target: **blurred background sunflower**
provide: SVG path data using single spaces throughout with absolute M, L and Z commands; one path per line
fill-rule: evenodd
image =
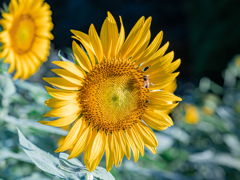
M 71 48 L 72 41 L 70 29 L 76 29 L 88 34 L 89 26 L 92 22 L 99 33 L 108 10 L 116 18 L 121 14 L 125 30 L 128 35 L 132 27 L 142 15 L 146 17 L 152 16 L 151 37 L 155 37 L 161 29 L 164 33 L 162 44 L 169 42 L 167 53 L 174 49 L 175 58 L 181 58 L 181 65 L 178 69 L 181 73 L 171 91 L 184 100 L 172 112 L 168 112 L 173 119 L 174 125 L 166 130 L 159 132 L 154 131 L 159 144 L 154 155 L 146 150 L 144 157 L 140 156 L 137 164 L 133 160 L 127 161 L 124 157 L 120 168 L 113 167 L 110 171 L 116 179 L 160 179 L 166 180 L 177 179 L 181 180 L 196 179 L 219 180 L 229 179 L 238 180 L 240 176 L 240 136 L 239 131 L 240 125 L 239 121 L 240 117 L 240 59 L 240 25 L 239 21 L 240 13 L 240 2 L 233 0 L 222 0 L 218 2 L 211 0 L 205 1 L 149 0 L 133 0 L 129 1 L 118 0 L 113 3 L 102 0 L 98 1 L 94 0 L 85 1 L 65 0 L 44 0 L 50 6 L 54 28 L 51 32 L 54 36 L 48 58 L 36 73 L 23 83 L 17 80 L 13 82 L 8 74 L 8 64 L 7 60 L 0 62 L 1 71 L 0 82 L 0 98 L 1 102 L 0 119 L 0 179 L 53 179 L 53 177 L 37 168 L 19 146 L 15 126 L 19 127 L 26 137 L 42 149 L 58 156 L 54 152 L 61 137 L 66 136 L 67 131 L 51 131 L 32 123 L 41 120 L 49 121 L 53 119 L 41 117 L 51 109 L 43 105 L 46 100 L 51 98 L 42 85 L 48 84 L 41 77 L 52 77 L 56 75 L 50 70 L 58 67 L 50 62 L 61 59 L 57 56 L 60 49 L 62 55 L 73 61 Z M 6 11 L 10 0 L 1 0 L 1 7 Z M 99 166 L 105 167 L 106 162 L 102 161 Z M 84 163 L 84 158 L 80 154 L 79 159 Z M 5 47 L 2 41 L 1 47 Z M 119 28 L 121 24 L 117 21 Z M 6 18 L 2 16 L 2 20 Z
M 52 13 L 49 5 L 42 0 L 30 1 L 25 1 L 11 0 L 9 6 L 4 11 L 2 8 L 2 18 L 0 21 L 3 29 L 0 34 L 1 50 L 0 56 L 5 62 L 10 64 L 8 71 L 11 74 L 16 68 L 16 72 L 13 79 L 21 78 L 23 80 L 28 78 L 36 72 L 39 68 L 42 63 L 46 61 L 49 54 L 50 44 L 50 40 L 54 38 L 50 31 L 52 30 L 53 26 L 51 16 Z

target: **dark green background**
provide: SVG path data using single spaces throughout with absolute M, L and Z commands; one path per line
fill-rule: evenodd
M 88 28 L 92 22 L 94 24 L 98 32 L 100 32 L 101 26 L 109 10 L 112 13 L 118 23 L 119 23 L 118 15 L 122 16 L 124 25 L 127 33 L 129 32 L 138 19 L 142 16 L 152 16 L 151 37 L 155 37 L 161 29 L 164 33 L 163 43 L 170 41 L 169 51 L 175 50 L 175 59 L 182 58 L 182 63 L 179 69 L 181 71 L 179 79 L 183 81 L 191 81 L 195 83 L 203 76 L 208 76 L 220 84 L 222 83 L 220 73 L 226 66 L 226 65 L 234 55 L 240 53 L 240 0 L 196 0 L 192 1 L 188 0 L 183 1 L 175 0 L 117 0 L 113 1 L 99 0 L 83 0 L 79 1 L 73 0 L 46 0 L 51 5 L 53 21 L 55 27 L 53 31 L 55 38 L 53 42 L 58 50 L 66 46 L 71 47 L 70 29 L 80 30 L 84 32 L 88 32 Z
M 45 0 L 51 6 L 54 28 L 52 32 L 55 37 L 53 41 L 56 49 L 63 49 L 71 46 L 72 41 L 70 29 L 75 29 L 87 33 L 91 23 L 93 23 L 99 33 L 103 22 L 107 15 L 107 11 L 111 12 L 119 25 L 119 20 L 118 15 L 122 16 L 126 33 L 128 33 L 141 16 L 147 17 L 152 16 L 151 37 L 155 37 L 161 29 L 164 33 L 163 43 L 170 41 L 169 51 L 175 50 L 175 59 L 182 58 L 182 63 L 179 69 L 181 72 L 178 79 L 183 82 L 191 81 L 196 85 L 201 77 L 207 76 L 219 84 L 222 84 L 221 72 L 232 57 L 240 52 L 240 0 L 181 0 L 116 0 L 112 1 L 102 0 Z M 3 2 L 9 3 L 9 0 L 5 1 L 1 0 Z

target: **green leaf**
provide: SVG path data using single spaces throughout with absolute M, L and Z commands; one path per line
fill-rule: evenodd
M 43 174 L 37 173 L 32 173 L 30 176 L 21 178 L 17 180 L 51 180 L 53 179 L 48 177 L 41 175 Z
M 33 120 L 19 119 L 16 118 L 12 116 L 9 115 L 4 118 L 4 121 L 8 123 L 13 124 L 19 127 L 26 128 L 34 130 L 36 130 L 49 133 L 54 134 L 65 136 L 68 134 L 68 131 L 63 130 L 59 128 L 54 127 L 41 124 Z
M 106 169 L 101 167 L 98 167 L 92 172 L 87 171 L 89 172 L 85 172 L 93 175 L 93 176 L 102 180 L 115 180 L 115 179 L 111 173 L 106 171 Z
M 79 160 L 75 158 L 68 160 L 67 159 L 69 155 L 65 153 L 61 153 L 59 154 L 60 168 L 62 169 L 69 172 L 75 172 L 76 170 L 79 171 L 82 169 L 86 170 L 86 168 Z
M 68 160 L 66 159 L 70 156 L 68 154 L 64 153 L 60 153 L 59 158 L 61 165 L 60 163 L 60 168 L 66 171 L 71 172 L 75 172 L 76 175 L 80 178 L 86 174 L 90 174 L 97 178 L 104 180 L 115 180 L 115 179 L 110 172 L 107 172 L 106 169 L 102 168 L 103 167 L 98 167 L 92 172 L 88 171 L 86 167 L 86 166 L 83 165 L 79 160 L 75 158 Z
M 71 62 L 73 62 L 64 57 L 60 54 L 60 50 L 59 49 L 58 55 L 62 61 Z
M 16 89 L 11 78 L 10 78 L 8 74 L 0 74 L 0 94 L 4 97 L 8 97 L 15 93 L 16 91 Z
M 21 146 L 26 153 L 35 164 L 36 166 L 42 170 L 58 177 L 64 179 L 68 180 L 68 179 L 64 174 L 58 167 L 60 163 L 58 159 L 52 155 L 42 150 L 36 146 L 26 139 L 19 129 L 18 128 L 19 141 Z

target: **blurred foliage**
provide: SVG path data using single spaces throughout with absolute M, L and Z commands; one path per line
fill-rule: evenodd
M 38 168 L 60 179 L 71 180 L 77 180 L 85 178 L 86 180 L 85 176 L 92 176 L 96 178 L 96 179 L 107 180 L 114 180 L 114 177 L 102 167 L 98 167 L 93 171 L 95 172 L 89 172 L 85 166 L 78 160 L 76 158 L 68 160 L 68 154 L 62 153 L 59 154 L 59 159 L 48 153 L 39 148 L 26 139 L 24 135 L 22 134 L 20 130 L 18 130 L 19 140 L 21 146 L 26 153 Z
M 50 97 L 44 88 L 41 84 L 27 82 L 18 80 L 13 82 L 11 76 L 7 72 L 7 65 L 0 61 L 0 132 L 0 178 L 8 180 L 9 179 L 34 179 L 52 179 L 52 177 L 38 169 L 29 158 L 22 150 L 22 149 L 19 145 L 16 126 L 23 131 L 31 141 L 39 143 L 38 145 L 48 151 L 53 152 L 56 147 L 53 142 L 57 142 L 58 135 L 66 135 L 67 131 L 56 128 L 44 126 L 37 123 L 38 120 L 42 120 L 42 116 L 50 109 L 44 105 L 44 101 Z M 40 178 L 34 178 L 36 177 L 42 177 Z

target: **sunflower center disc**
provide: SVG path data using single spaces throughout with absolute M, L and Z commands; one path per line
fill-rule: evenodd
M 13 23 L 12 28 L 10 32 L 11 35 L 12 45 L 14 48 L 17 53 L 22 54 L 28 51 L 31 47 L 34 39 L 35 33 L 35 27 L 34 23 L 32 19 L 29 15 L 21 15 L 20 17 L 16 19 Z
M 147 89 L 143 87 L 143 72 L 136 66 L 132 63 L 127 60 L 114 59 L 110 60 L 104 61 L 97 65 L 87 76 L 85 84 L 81 92 L 81 104 L 83 104 L 83 112 L 86 118 L 86 121 L 88 121 L 98 128 L 103 130 L 112 132 L 113 130 L 117 130 L 129 128 L 133 125 L 138 121 L 139 121 L 144 110 L 144 104 L 146 101 L 146 95 Z

